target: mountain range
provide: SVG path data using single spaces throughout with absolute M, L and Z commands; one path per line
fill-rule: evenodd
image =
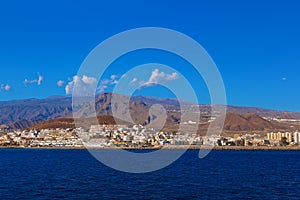
M 62 122 L 58 124 L 65 124 L 64 119 L 71 124 L 73 115 L 72 110 L 72 97 L 53 96 L 45 99 L 30 99 L 6 101 L 0 102 L 0 124 L 4 124 L 16 129 L 24 129 L 32 127 L 36 127 L 40 124 L 49 124 L 53 127 L 53 123 Z M 134 123 L 138 123 L 146 125 L 151 121 L 155 120 L 156 115 L 149 115 L 149 110 L 152 105 L 158 104 L 163 106 L 167 114 L 166 122 L 163 128 L 170 129 L 177 128 L 181 120 L 180 103 L 192 111 L 195 104 L 174 99 L 137 96 L 128 97 L 120 94 L 104 93 L 96 96 L 95 101 L 95 106 L 98 118 L 101 121 L 103 117 L 109 122 L 113 122 L 111 118 L 113 109 L 111 100 L 113 95 L 123 98 L 128 98 L 129 102 L 129 112 Z M 227 112 L 223 129 L 224 132 L 245 131 L 283 130 L 297 129 L 299 126 L 297 122 L 280 122 L 272 119 L 289 119 L 292 121 L 296 119 L 300 119 L 300 113 L 296 112 L 286 112 L 260 108 L 250 107 L 226 106 Z M 197 105 L 200 109 L 201 116 L 200 121 L 200 130 L 205 130 L 210 122 L 210 117 L 214 115 L 211 111 L 211 105 Z M 90 105 L 80 111 L 83 113 L 88 112 Z M 121 115 L 125 112 L 122 107 L 118 104 Z M 218 124 L 218 119 L 211 123 Z M 218 107 L 223 107 L 226 105 L 218 105 Z M 125 119 L 122 115 L 120 119 Z M 86 116 L 87 119 L 92 116 Z

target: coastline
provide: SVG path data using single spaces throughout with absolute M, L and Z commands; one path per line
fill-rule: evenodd
M 184 145 L 179 145 L 175 146 L 168 146 L 146 147 L 139 147 L 141 148 L 133 147 L 98 147 L 86 148 L 85 146 L 79 147 L 34 147 L 12 146 L 0 146 L 0 149 L 43 149 L 48 150 L 46 149 L 52 150 L 50 149 L 57 150 L 206 150 L 227 151 L 229 150 L 234 151 L 300 151 L 300 146 L 246 146 L 213 146 L 215 147 L 207 146 L 200 146 L 190 145 L 192 146 Z

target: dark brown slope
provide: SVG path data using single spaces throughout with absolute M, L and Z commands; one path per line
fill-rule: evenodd
M 59 128 L 63 129 L 70 128 L 76 128 L 76 126 L 73 118 L 59 118 L 61 119 L 57 119 L 45 121 L 37 125 L 29 127 L 28 129 L 32 130 L 33 129 L 54 129 Z M 102 116 L 99 116 L 98 119 L 98 123 L 101 124 L 105 124 L 114 125 L 116 124 L 116 120 L 111 116 L 106 115 Z M 88 118 L 84 119 L 76 119 L 76 122 L 80 124 L 84 128 L 90 128 L 90 126 L 94 124 L 94 119 L 92 118 Z M 119 120 L 118 119 L 118 124 L 126 125 L 130 125 L 129 123 Z
M 224 127 L 223 129 L 227 131 L 247 131 L 260 130 L 271 129 L 275 126 L 272 123 L 266 120 L 255 114 L 243 114 L 227 113 L 225 120 Z
M 227 113 L 226 116 L 223 128 L 223 132 L 227 133 L 234 132 L 249 132 L 253 131 L 257 132 L 278 131 L 290 131 L 295 130 L 300 127 L 291 127 L 290 124 L 286 123 L 280 123 L 266 120 L 256 114 L 245 114 Z M 220 127 L 221 125 L 221 121 L 220 119 L 216 119 L 213 123 L 212 121 L 212 126 L 216 127 Z

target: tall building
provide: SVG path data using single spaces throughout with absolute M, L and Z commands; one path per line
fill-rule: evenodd
M 294 143 L 298 143 L 299 145 L 300 141 L 300 132 L 296 131 L 296 133 L 295 131 L 293 135 Z
M 293 134 L 289 132 L 283 133 L 280 132 L 276 133 L 270 132 L 272 133 L 267 133 L 267 136 L 268 140 L 273 141 L 279 141 L 284 137 L 288 138 L 287 139 L 287 142 L 292 142 L 294 137 L 294 141 L 295 139 L 295 134 L 296 132 Z M 300 135 L 297 131 L 297 141 L 299 141 L 295 143 L 297 143 L 300 142 L 299 139 L 300 141 Z

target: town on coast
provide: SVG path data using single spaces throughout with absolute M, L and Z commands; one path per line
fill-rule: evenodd
M 232 136 L 220 136 L 216 135 L 206 136 L 202 136 L 194 134 L 190 135 L 185 133 L 157 131 L 152 128 L 147 128 L 141 125 L 128 126 L 122 125 L 112 125 L 102 124 L 100 125 L 92 125 L 89 129 L 79 128 L 71 128 L 39 129 L 16 131 L 4 126 L 0 126 L 0 147 L 5 148 L 62 148 L 81 149 L 85 148 L 98 149 L 158 149 L 162 148 L 167 149 L 203 149 L 234 150 L 295 150 L 300 150 L 300 132 L 272 132 L 264 134 L 244 133 L 241 134 L 237 133 Z

